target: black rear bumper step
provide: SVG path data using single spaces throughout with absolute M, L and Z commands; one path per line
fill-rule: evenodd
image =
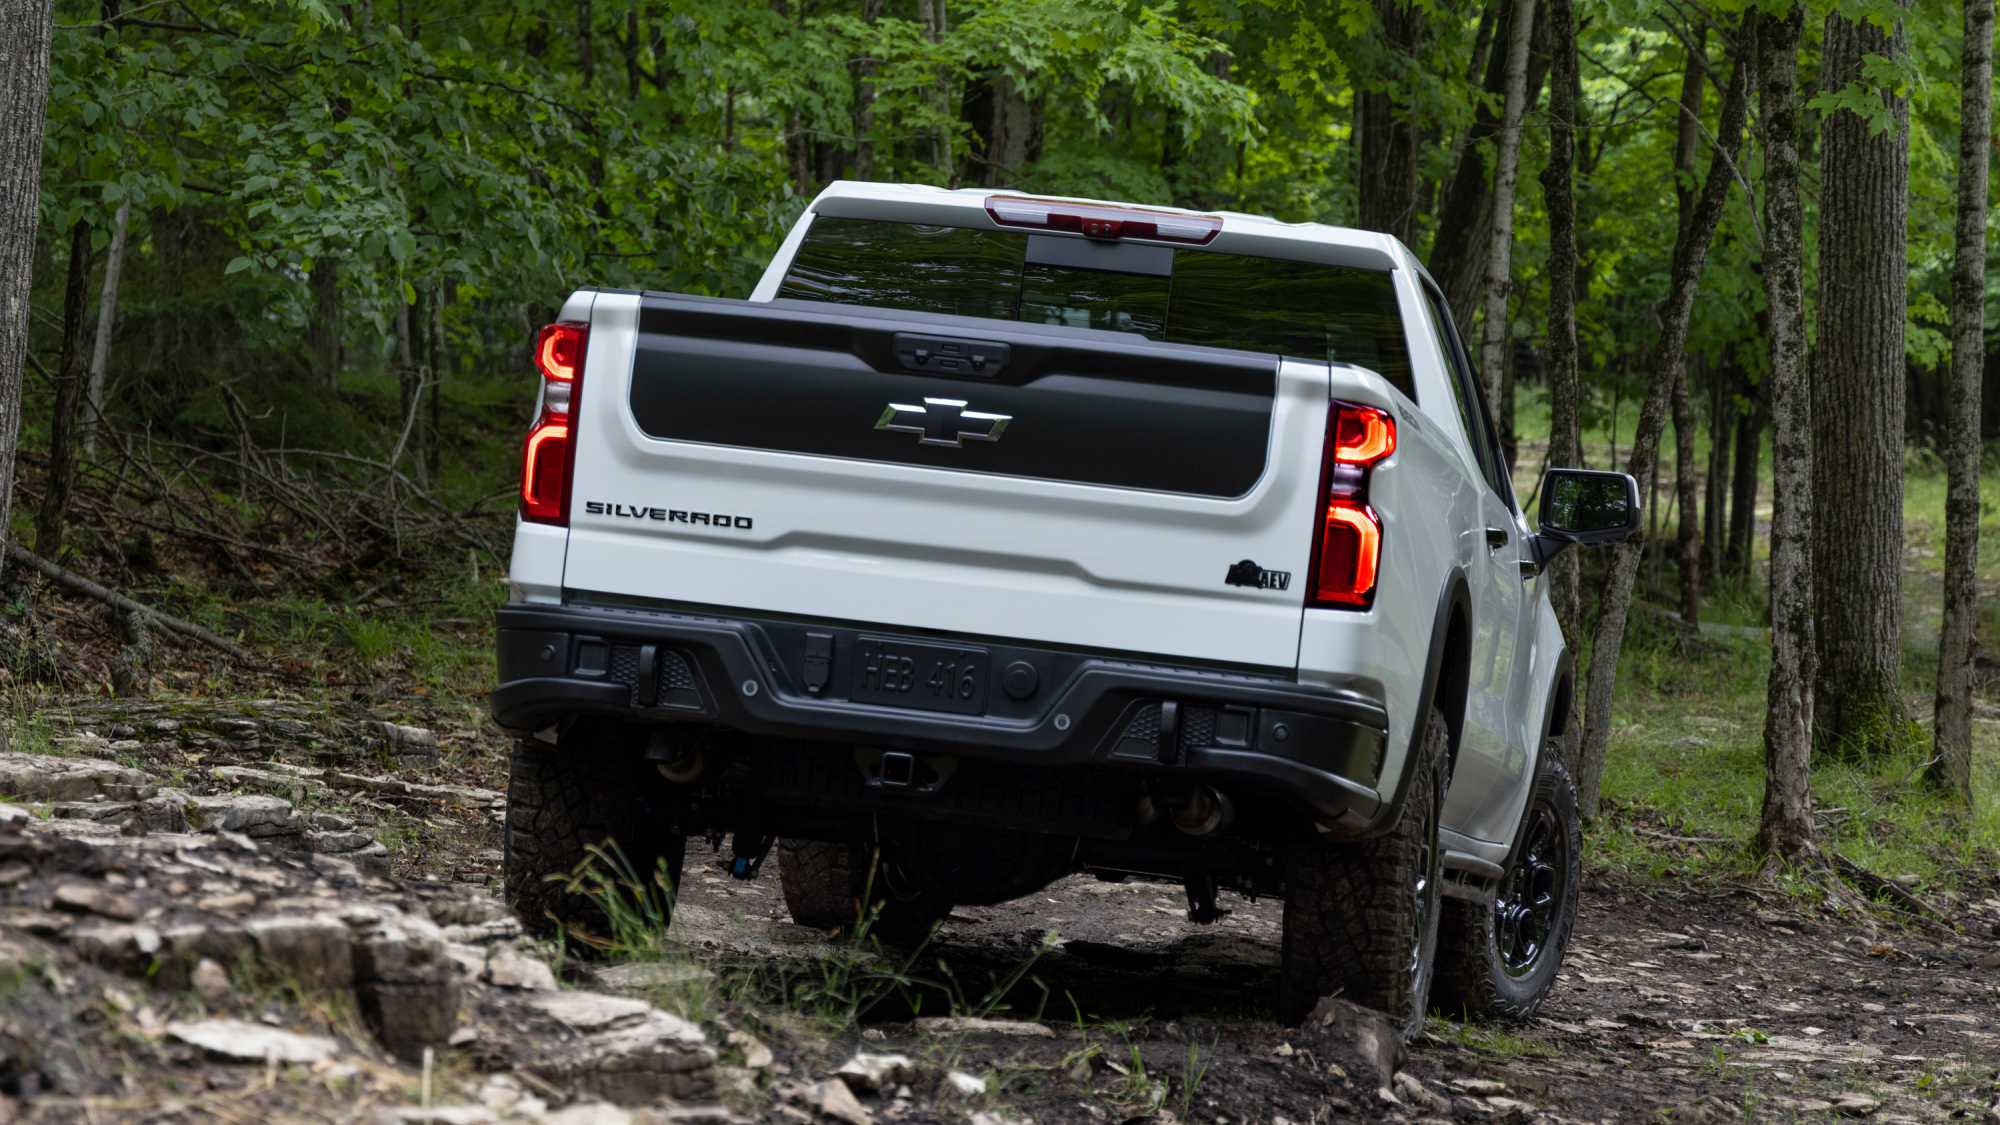
M 1153 772 L 1254 789 L 1281 798 L 1343 834 L 1366 835 L 1393 824 L 1396 803 L 1379 788 L 1388 724 L 1382 705 L 1357 693 L 1233 670 L 1147 662 L 985 638 L 949 639 L 987 654 L 984 714 L 958 714 L 855 701 L 850 690 L 864 641 L 938 645 L 939 639 L 861 625 L 603 606 L 513 604 L 498 611 L 499 687 L 491 694 L 492 713 L 501 726 L 526 733 L 583 713 L 638 722 L 701 721 L 752 734 L 862 744 L 884 749 L 935 752 L 1035 768 L 1086 767 Z

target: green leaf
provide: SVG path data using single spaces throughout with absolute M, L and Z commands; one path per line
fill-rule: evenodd
M 225 268 L 224 272 L 225 276 L 232 275 L 254 267 L 256 263 L 252 258 L 245 256 L 239 256 L 231 261 Z

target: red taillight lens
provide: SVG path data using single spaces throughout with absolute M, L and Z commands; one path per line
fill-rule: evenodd
M 1346 606 L 1366 606 L 1371 599 L 1376 581 L 1381 541 L 1381 527 L 1373 512 L 1364 504 L 1345 499 L 1334 499 L 1327 505 L 1318 546 L 1318 564 L 1314 575 L 1316 600 Z
M 1336 402 L 1330 405 L 1323 469 L 1321 503 L 1315 525 L 1311 569 L 1310 605 L 1337 608 L 1364 608 L 1371 605 L 1379 570 L 1383 525 L 1366 499 L 1372 467 L 1392 455 L 1397 445 L 1394 417 L 1375 407 Z
M 1222 218 L 1209 215 L 1186 215 L 1140 208 L 1116 207 L 1059 200 L 997 195 L 985 199 L 985 210 L 996 223 L 1007 226 L 1080 233 L 1092 239 L 1138 238 L 1205 246 L 1222 228 Z
M 574 381 L 581 369 L 587 325 L 576 322 L 558 322 L 544 327 L 538 337 L 536 347 L 537 364 L 541 374 L 547 381 L 565 383 Z
M 1394 452 L 1396 445 L 1396 434 L 1394 419 L 1385 412 L 1371 407 L 1342 404 L 1334 406 L 1335 413 L 1333 451 L 1334 459 L 1340 464 L 1366 467 L 1386 458 Z
M 525 440 L 520 491 L 522 519 L 532 522 L 567 525 L 569 484 L 574 462 L 574 406 L 581 392 L 581 380 L 587 337 L 587 325 L 576 322 L 560 322 L 544 327 L 537 336 L 534 361 L 543 380 L 541 411 Z
M 521 492 L 523 518 L 536 522 L 566 523 L 566 504 L 570 441 L 570 428 L 564 423 L 544 422 L 530 431 L 525 442 Z

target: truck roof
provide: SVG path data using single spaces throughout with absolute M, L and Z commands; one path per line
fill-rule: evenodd
M 1217 252 L 1286 259 L 1377 270 L 1420 268 L 1413 255 L 1398 239 L 1386 234 L 1313 222 L 1286 222 L 1264 216 L 1232 211 L 1202 211 L 1081 197 L 1033 195 L 1004 188 L 963 188 L 955 190 L 925 185 L 835 180 L 818 195 L 808 209 L 817 215 L 1014 231 L 995 222 L 986 210 L 986 200 L 994 196 L 1023 197 L 1114 207 L 1141 207 L 1148 211 L 1221 219 L 1221 231 L 1203 249 Z

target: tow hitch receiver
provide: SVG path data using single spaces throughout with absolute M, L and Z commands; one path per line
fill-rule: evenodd
M 1217 882 L 1212 874 L 1189 874 L 1184 883 L 1188 904 L 1188 920 L 1192 923 L 1204 925 L 1212 924 L 1231 913 L 1217 907 Z

